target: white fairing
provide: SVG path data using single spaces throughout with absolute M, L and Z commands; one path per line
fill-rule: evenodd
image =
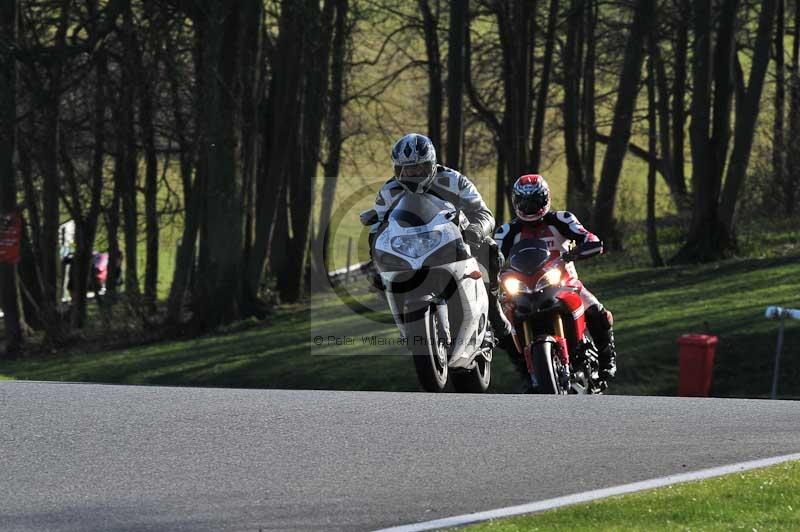
M 449 316 L 464 315 L 460 323 L 453 323 L 451 330 L 451 348 L 448 366 L 452 368 L 468 368 L 473 365 L 475 357 L 483 352 L 484 356 L 491 357 L 481 349 L 488 326 L 488 299 L 483 277 L 475 279 L 469 276 L 481 270 L 476 258 L 469 258 L 438 266 L 432 266 L 430 270 L 444 270 L 455 280 L 459 298 L 450 297 L 447 302 Z M 375 240 L 375 250 L 396 256 L 408 262 L 413 270 L 421 270 L 426 258 L 450 243 L 461 239 L 460 229 L 451 221 L 456 209 L 451 204 L 433 196 L 425 195 L 429 200 L 441 207 L 441 211 L 426 224 L 412 227 L 404 227 L 391 217 L 387 220 L 387 226 Z M 402 236 L 412 236 L 433 231 L 441 231 L 441 240 L 427 252 L 417 258 L 400 253 L 392 247 L 392 239 Z M 390 288 L 387 288 L 387 300 L 398 327 L 405 338 L 406 332 L 401 319 L 404 309 L 400 308 Z M 390 287 L 393 280 L 399 276 L 408 277 L 409 270 L 381 272 L 385 287 Z M 417 310 L 430 304 L 424 300 L 416 301 L 406 301 L 406 309 Z M 461 309 L 451 308 L 461 302 Z

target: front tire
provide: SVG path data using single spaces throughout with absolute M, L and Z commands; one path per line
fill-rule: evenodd
M 563 367 L 562 361 L 555 352 L 554 344 L 550 342 L 545 341 L 534 343 L 531 347 L 531 354 L 535 375 L 539 385 L 537 391 L 544 394 L 567 394 L 568 390 L 562 387 L 559 378 L 559 372 Z
M 462 393 L 484 393 L 488 389 L 491 379 L 491 362 L 486 360 L 483 356 L 476 357 L 476 365 L 472 370 L 461 372 L 454 372 L 451 377 L 453 385 L 456 391 Z
M 407 337 L 418 379 L 424 391 L 435 393 L 445 392 L 449 375 L 448 368 L 448 358 L 447 347 L 439 338 L 439 326 L 437 313 L 429 307 L 421 318 L 406 323 Z

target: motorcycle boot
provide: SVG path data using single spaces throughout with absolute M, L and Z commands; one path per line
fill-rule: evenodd
M 610 312 L 605 309 L 602 304 L 592 306 L 586 310 L 586 316 L 587 326 L 598 350 L 600 367 L 600 379 L 607 381 L 615 377 L 617 367 L 616 362 L 616 350 L 613 329 L 613 318 Z

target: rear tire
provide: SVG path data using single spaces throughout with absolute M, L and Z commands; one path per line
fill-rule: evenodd
M 476 367 L 468 371 L 460 372 L 453 372 L 451 379 L 454 387 L 457 392 L 464 393 L 484 393 L 488 389 L 491 379 L 491 362 L 486 360 L 483 356 L 476 357 Z
M 554 344 L 550 342 L 537 342 L 531 346 L 531 354 L 534 368 L 534 372 L 539 385 L 537 392 L 545 394 L 565 394 L 569 391 L 561 387 L 558 370 L 563 367 L 561 360 L 554 351 Z
M 445 392 L 449 375 L 447 346 L 440 341 L 439 334 L 438 314 L 429 307 L 422 318 L 406 323 L 406 333 L 418 379 L 424 391 L 435 393 Z

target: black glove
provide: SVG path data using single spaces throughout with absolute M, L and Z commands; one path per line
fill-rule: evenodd
M 379 220 L 377 212 L 373 209 L 360 213 L 360 223 L 364 226 L 369 226 L 374 224 L 378 222 Z
M 480 245 L 484 241 L 485 237 L 482 226 L 476 223 L 474 224 L 470 224 L 464 231 L 464 239 L 468 245 Z
M 576 261 L 578 257 L 573 251 L 568 251 L 570 252 L 562 253 L 560 257 L 565 263 L 572 262 Z

